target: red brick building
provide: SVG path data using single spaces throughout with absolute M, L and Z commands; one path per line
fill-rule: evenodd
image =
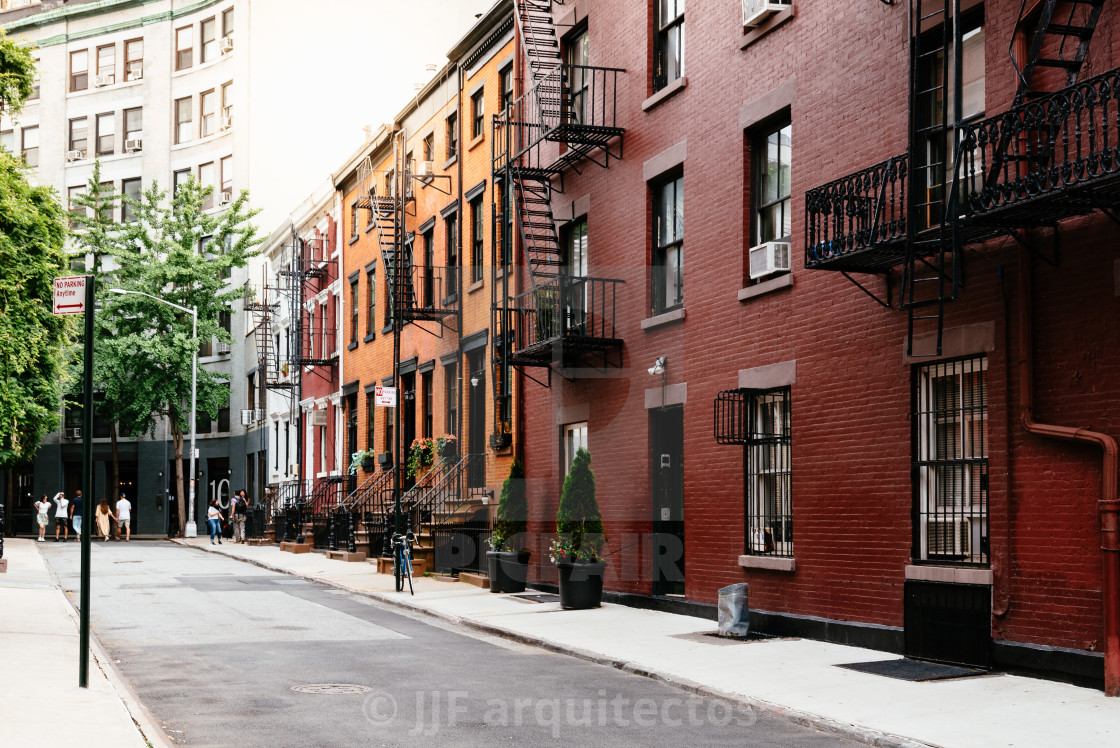
M 1021 18 L 1018 2 L 756 2 L 518 2 L 521 35 L 517 73 L 526 93 L 503 121 L 513 148 L 495 151 L 496 173 L 514 181 L 522 274 L 495 310 L 509 309 L 510 361 L 523 376 L 524 447 L 533 526 L 543 536 L 534 560 L 541 581 L 555 580 L 546 555 L 561 483 L 575 446 L 590 448 L 609 542 L 608 590 L 684 607 L 715 603 L 719 587 L 748 581 L 754 623 L 771 632 L 810 635 L 944 661 L 1034 669 L 1120 688 L 1115 436 L 1120 432 L 1120 266 L 1116 254 L 1119 21 L 1112 3 L 1034 3 Z M 549 13 L 559 42 L 558 68 L 532 64 L 546 54 Z M 543 194 L 556 232 L 538 226 L 531 209 Z M 558 79 L 559 101 L 543 93 Z

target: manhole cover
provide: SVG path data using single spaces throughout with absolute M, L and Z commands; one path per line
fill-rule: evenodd
M 309 684 L 294 686 L 289 690 L 299 693 L 320 694 L 359 694 L 366 693 L 372 690 L 370 687 L 354 684 L 336 684 L 325 683 L 321 684 Z

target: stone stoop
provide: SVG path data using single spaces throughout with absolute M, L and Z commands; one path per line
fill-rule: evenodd
M 334 551 L 327 550 L 326 557 L 330 559 L 340 560 L 346 562 L 360 562 L 366 560 L 367 556 L 365 552 L 360 551 L 353 553 L 344 550 Z
M 366 559 L 368 563 L 375 565 L 378 573 L 387 574 L 392 575 L 395 571 L 392 557 L 376 557 Z M 412 561 L 413 567 L 413 577 L 423 576 L 428 570 L 428 565 L 425 559 L 414 557 Z
M 460 581 L 485 589 L 489 589 L 490 585 L 490 581 L 488 577 L 484 575 L 468 572 L 460 572 L 458 577 Z
M 312 544 L 308 543 L 280 542 L 280 551 L 290 552 L 295 554 L 306 553 L 310 553 L 312 549 Z
M 275 541 L 269 537 L 263 538 L 250 538 L 246 541 L 248 545 L 254 546 L 275 545 Z
M 7 559 L 0 559 L 0 573 L 6 573 L 7 569 L 8 561 Z

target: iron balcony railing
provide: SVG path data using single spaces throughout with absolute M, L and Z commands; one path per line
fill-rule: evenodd
M 482 574 L 488 574 L 487 552 L 493 528 L 488 518 L 467 520 L 458 524 L 433 526 L 429 532 L 430 540 L 433 550 L 434 572 L 456 576 L 463 572 Z
M 624 280 L 560 275 L 513 298 L 511 305 L 499 309 L 498 313 L 505 316 L 503 328 L 514 332 L 511 361 L 515 365 L 549 365 L 557 360 L 568 364 L 573 357 L 593 351 L 602 353 L 614 349 L 621 349 L 622 341 L 615 326 L 618 287 Z
M 1097 208 L 1110 208 L 1120 203 L 1120 67 L 962 128 L 957 155 L 954 188 L 959 196 L 959 219 L 962 224 L 992 220 L 1007 225 L 1040 225 Z
M 806 241 L 805 262 L 806 268 L 820 268 L 862 270 L 879 270 L 898 264 L 900 257 L 897 247 L 907 239 L 907 214 L 909 157 L 905 153 L 806 192 Z
M 599 148 L 606 149 L 609 143 L 624 132 L 617 124 L 617 78 L 625 69 L 561 64 L 551 70 L 496 118 L 492 169 L 497 172 L 513 159 L 525 173 L 557 174 Z M 609 155 L 621 158 L 621 150 Z
M 394 274 L 390 281 L 390 289 L 394 296 L 393 303 L 401 318 L 405 320 L 438 320 L 455 313 L 457 305 L 458 279 L 458 268 L 423 265 L 406 265 L 398 276 Z

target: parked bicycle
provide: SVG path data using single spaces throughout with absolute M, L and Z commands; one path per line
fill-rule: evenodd
M 410 594 L 414 595 L 412 580 L 413 569 L 412 564 L 412 546 L 415 542 L 415 534 L 410 531 L 403 534 L 395 533 L 392 537 L 392 542 L 396 591 L 403 591 L 404 581 L 407 576 Z

